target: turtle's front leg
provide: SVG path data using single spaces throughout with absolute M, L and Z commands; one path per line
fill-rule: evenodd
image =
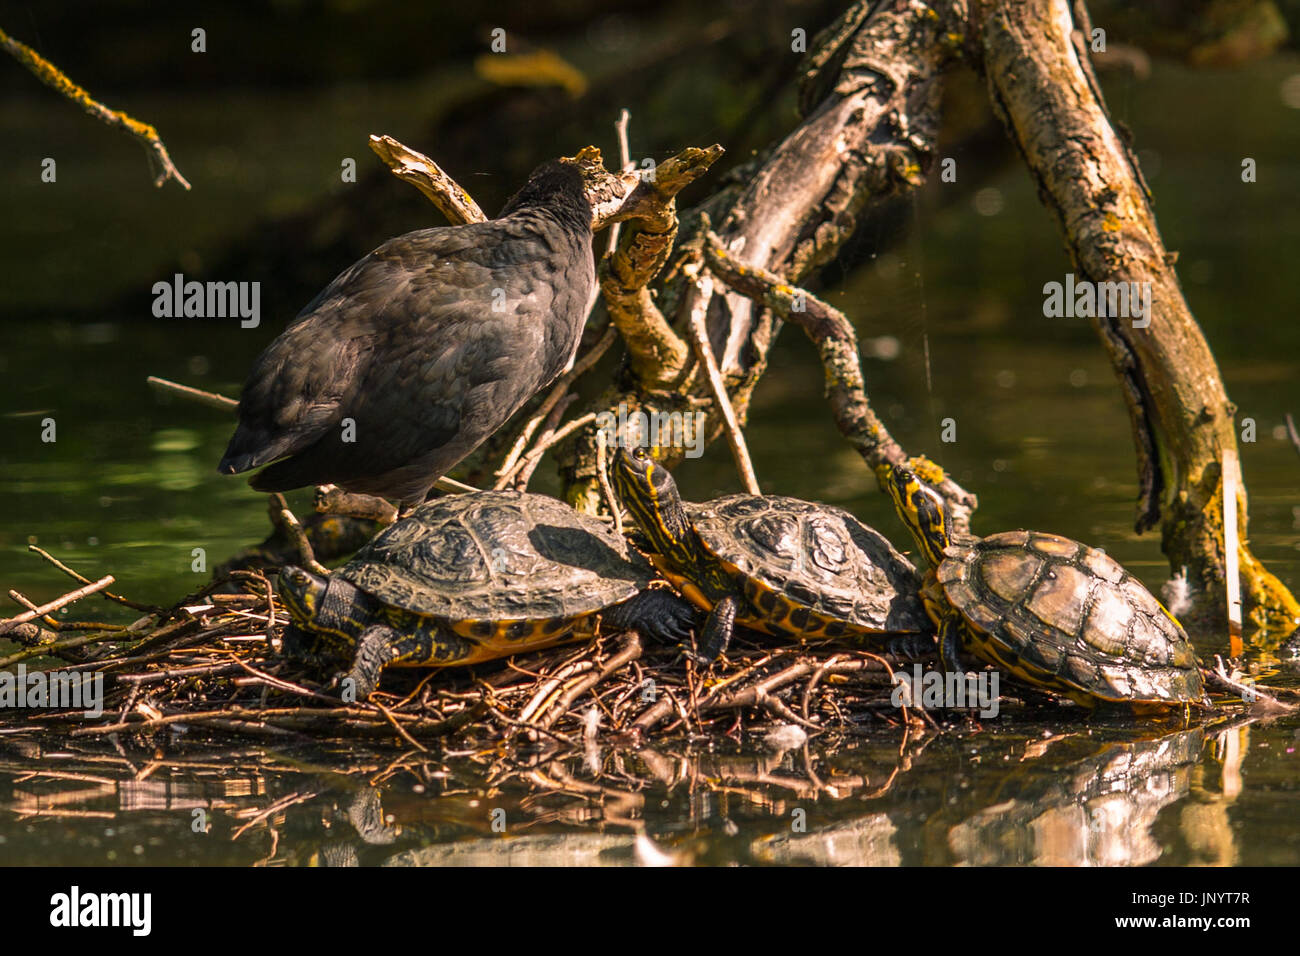
M 383 667 L 395 658 L 398 644 L 401 639 L 399 632 L 385 624 L 375 624 L 366 628 L 358 639 L 353 664 L 347 673 L 343 675 L 343 688 L 346 694 L 348 680 L 352 681 L 353 701 L 363 701 L 377 688 Z
M 374 624 L 366 628 L 359 637 L 351 670 L 344 676 L 355 681 L 356 700 L 364 700 L 378 685 L 381 671 L 386 666 L 399 662 L 412 665 L 447 665 L 469 658 L 476 649 L 474 644 L 433 620 L 408 622 L 399 618 L 391 624 Z

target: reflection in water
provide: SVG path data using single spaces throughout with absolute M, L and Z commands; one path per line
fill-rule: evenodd
M 1195 728 L 1155 739 L 1104 745 L 1092 753 L 1064 765 L 1054 765 L 1054 773 L 1035 775 L 1016 798 L 982 806 L 948 831 L 948 845 L 957 863 L 976 865 L 1015 863 L 1046 865 L 1134 865 L 1154 862 L 1161 856 L 1161 845 L 1152 829 L 1161 810 L 1186 796 L 1191 791 L 1193 771 L 1198 766 L 1204 742 L 1203 730 Z
M 1241 769 L 1249 756 L 1266 764 L 1297 731 L 1292 725 L 1242 722 L 1229 727 L 1189 727 L 1161 735 L 1102 725 L 1070 725 L 1057 735 L 1035 736 L 1038 725 L 1004 726 L 999 733 L 927 732 L 903 742 L 881 735 L 780 752 L 748 747 L 709 752 L 688 745 L 519 755 L 496 750 L 465 754 L 335 750 L 317 744 L 285 750 L 216 749 L 173 738 L 140 752 L 98 743 L 77 748 L 0 740 L 0 807 L 10 820 L 0 825 L 0 862 L 238 862 L 250 865 L 580 865 L 773 864 L 884 866 L 927 864 L 1138 865 L 1159 862 L 1223 865 L 1241 862 L 1241 820 L 1228 815 L 1228 806 L 1253 796 Z M 82 835 L 62 848 L 50 837 L 76 818 Z

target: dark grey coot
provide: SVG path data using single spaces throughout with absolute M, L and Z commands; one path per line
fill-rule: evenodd
M 422 501 L 435 481 L 469 454 L 538 391 L 554 380 L 574 356 L 595 288 L 591 210 L 578 166 L 563 158 L 540 165 L 494 221 L 414 231 L 388 241 L 335 278 L 257 358 L 240 398 L 238 426 L 217 469 L 231 475 L 269 464 L 249 481 L 254 489 L 270 492 L 332 482 L 350 492 L 382 496 L 406 507 Z

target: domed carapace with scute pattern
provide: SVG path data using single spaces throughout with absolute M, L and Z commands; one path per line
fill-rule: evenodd
M 711 613 L 700 635 L 699 656 L 711 661 L 725 650 L 735 623 L 776 636 L 799 639 L 909 635 L 930 630 L 918 593 L 920 578 L 914 567 L 879 534 L 840 508 L 779 496 L 734 495 L 701 504 L 683 503 L 670 473 L 641 450 L 619 450 L 612 473 L 618 495 L 645 535 L 652 562 L 693 604 Z
M 1060 694 L 1090 708 L 1101 702 L 1129 704 L 1143 710 L 1202 703 L 1205 691 L 1193 650 L 1180 625 L 1138 580 L 1104 552 L 1055 534 L 1016 530 L 981 538 L 951 535 L 942 498 L 905 468 L 893 468 L 887 484 L 899 514 L 932 567 L 923 591 L 927 610 L 939 627 L 941 655 L 947 669 L 956 669 L 959 648 L 1029 684 Z

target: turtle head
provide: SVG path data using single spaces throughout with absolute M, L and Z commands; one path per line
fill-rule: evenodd
M 894 503 L 897 513 L 912 535 L 920 551 L 931 566 L 937 568 L 944 559 L 943 551 L 950 544 L 950 527 L 948 514 L 943 497 L 909 469 L 899 466 L 886 466 L 886 489 Z
M 307 628 L 312 627 L 326 590 L 327 580 L 293 565 L 286 565 L 279 572 L 276 588 L 278 596 L 293 620 L 300 627 Z
M 683 506 L 679 491 L 668 469 L 653 459 L 644 448 L 621 447 L 615 453 L 611 476 L 616 495 L 650 541 L 654 551 L 680 566 L 691 566 L 695 560 L 695 533 Z

